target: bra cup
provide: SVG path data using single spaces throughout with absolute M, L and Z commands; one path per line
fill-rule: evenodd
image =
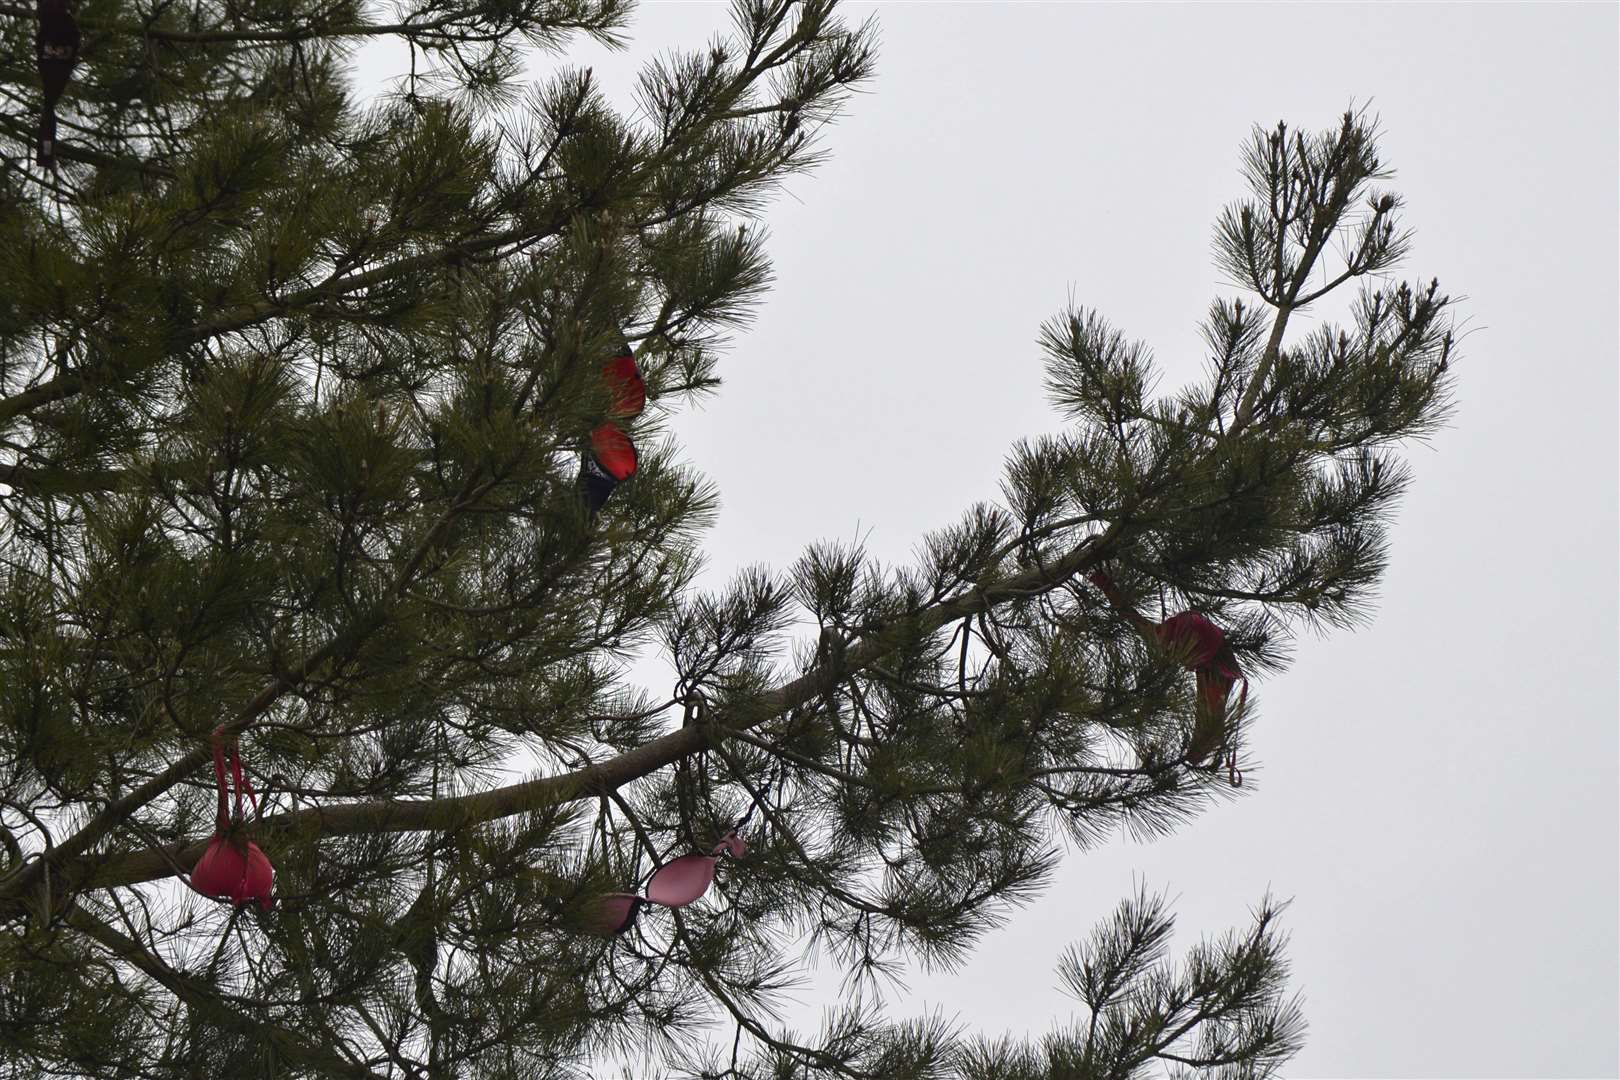
M 267 857 L 255 843 L 248 841 L 244 873 L 240 894 L 232 897 L 235 902 L 242 903 L 250 899 L 257 899 L 263 911 L 270 908 L 273 879 L 273 868 Z
M 620 934 L 632 927 L 642 901 L 642 897 L 625 893 L 610 893 L 597 898 L 594 908 L 589 917 L 588 926 L 594 932 L 609 936 Z
M 1224 644 L 1224 634 L 1204 616 L 1196 612 L 1189 611 L 1180 613 L 1166 620 L 1157 627 L 1157 636 L 1162 644 L 1167 648 L 1187 651 L 1186 666 L 1192 668 L 1206 666 L 1216 659 Z
M 717 859 L 712 856 L 693 854 L 680 857 L 666 864 L 654 873 L 646 888 L 646 896 L 649 901 L 668 907 L 682 907 L 703 896 L 713 879 Z
M 624 481 L 634 474 L 637 468 L 637 455 L 632 442 L 625 433 L 612 423 L 605 423 L 592 430 L 590 435 L 591 449 L 598 466 L 616 481 Z
M 241 891 L 243 882 L 248 872 L 248 857 L 223 836 L 215 836 L 193 869 L 190 880 L 194 890 L 209 896 L 219 898 L 234 898 Z
M 604 378 L 609 388 L 612 400 L 610 406 L 609 415 L 624 418 L 636 417 L 644 410 L 646 396 L 645 384 L 637 368 L 633 355 L 626 353 L 607 362 L 604 366 Z

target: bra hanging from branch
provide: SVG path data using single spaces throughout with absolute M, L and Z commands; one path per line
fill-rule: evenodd
M 605 936 L 616 936 L 632 928 L 640 911 L 650 905 L 672 908 L 686 907 L 704 895 L 715 878 L 715 870 L 722 856 L 739 858 L 746 854 L 747 844 L 740 835 L 758 809 L 785 780 L 785 764 L 751 801 L 745 813 L 720 836 L 719 841 L 707 854 L 697 852 L 678 857 L 654 870 L 645 887 L 644 894 L 617 892 L 597 895 L 584 928 L 589 932 Z
M 43 97 L 38 133 L 38 163 L 43 167 L 54 171 L 56 167 L 56 108 L 64 93 L 78 59 L 81 45 L 81 32 L 66 0 L 37 0 L 38 22 L 35 41 L 37 64 L 43 90 Z
M 604 364 L 603 377 L 610 393 L 609 418 L 591 431 L 588 447 L 583 454 L 579 481 L 590 518 L 594 520 L 617 486 L 634 475 L 638 465 L 637 451 L 630 437 L 616 421 L 632 419 L 643 411 L 646 399 L 645 385 L 629 345 L 624 343 L 619 354 Z
M 628 893 L 608 893 L 597 898 L 587 928 L 606 937 L 623 933 L 632 927 L 641 908 L 652 905 L 674 908 L 685 907 L 705 894 L 713 881 L 720 856 L 739 857 L 746 853 L 747 845 L 734 828 L 726 833 L 708 854 L 696 853 L 680 856 L 655 870 L 648 881 L 643 895 Z
M 263 910 L 270 908 L 273 879 L 273 869 L 268 859 L 256 844 L 245 836 L 246 827 L 243 816 L 242 797 L 245 790 L 257 813 L 258 803 L 250 783 L 243 774 L 236 741 L 232 738 L 229 752 L 235 802 L 234 817 L 227 812 L 227 798 L 223 728 L 217 728 L 213 734 L 213 749 L 218 803 L 215 832 L 205 851 L 191 871 L 190 886 L 199 893 L 217 899 L 229 899 L 236 907 L 256 898 Z
M 1217 768 L 1224 751 L 1231 783 L 1241 786 L 1241 773 L 1237 770 L 1235 753 L 1228 745 L 1231 733 L 1228 722 L 1233 716 L 1240 719 L 1245 708 L 1248 682 L 1223 631 L 1204 615 L 1195 611 L 1180 612 L 1154 625 L 1129 606 L 1110 576 L 1098 569 L 1088 577 L 1103 592 L 1111 604 L 1157 646 L 1182 658 L 1185 668 L 1194 672 L 1197 692 L 1194 729 L 1185 754 L 1189 764 L 1198 765 L 1215 752 Z M 1229 713 L 1228 704 L 1232 687 L 1241 681 L 1242 685 L 1237 709 Z

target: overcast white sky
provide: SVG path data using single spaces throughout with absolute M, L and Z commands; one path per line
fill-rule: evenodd
M 956 974 L 913 977 L 896 1015 L 938 1007 L 978 1030 L 1038 1035 L 1073 1015 L 1052 971 L 1056 952 L 1108 914 L 1139 880 L 1176 898 L 1180 946 L 1239 924 L 1266 889 L 1288 898 L 1295 978 L 1312 1028 L 1288 1074 L 1308 1077 L 1620 1077 L 1620 745 L 1617 741 L 1617 190 L 1620 7 L 1610 3 L 1332 5 L 851 4 L 852 22 L 876 11 L 883 31 L 878 77 L 826 136 L 829 164 L 792 184 L 765 215 L 778 279 L 754 326 L 734 339 L 718 399 L 672 422 L 687 457 L 716 481 L 725 499 L 704 582 L 716 588 L 747 563 L 785 569 L 811 540 L 862 536 L 874 556 L 903 563 L 920 537 L 996 491 L 1005 453 L 1016 439 L 1061 427 L 1042 395 L 1037 327 L 1072 297 L 1155 349 L 1168 389 L 1197 377 L 1203 360 L 1195 325 L 1221 287 L 1209 251 L 1219 207 L 1242 194 L 1238 149 L 1253 123 L 1327 128 L 1352 100 L 1372 102 L 1416 238 L 1406 277 L 1438 276 L 1467 319 L 1454 426 L 1409 453 L 1417 476 L 1393 534 L 1393 556 L 1375 622 L 1359 632 L 1301 641 L 1291 671 L 1256 684 L 1249 796 L 1208 812 L 1174 838 L 1072 855 L 1043 899 L 1019 912 Z M 635 68 L 656 51 L 699 46 L 728 23 L 723 4 L 642 2 L 625 54 L 581 45 L 564 62 L 593 65 L 625 108 Z M 360 86 L 403 71 L 385 52 L 371 50 Z M 530 72 L 540 79 L 559 59 L 537 55 Z M 805 1027 L 829 999 L 806 996 Z

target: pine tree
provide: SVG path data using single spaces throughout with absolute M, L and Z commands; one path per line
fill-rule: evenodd
M 1170 961 L 1164 902 L 1138 895 L 1059 966 L 1083 1008 L 1073 1028 L 1036 1045 L 969 1037 L 937 1019 L 889 1019 L 859 995 L 816 1035 L 794 1035 L 771 1012 L 808 938 L 863 984 L 908 959 L 949 967 L 1041 885 L 1056 863 L 1054 835 L 1163 834 L 1236 791 L 1256 709 L 1246 676 L 1280 671 L 1291 634 L 1357 623 L 1385 562 L 1385 526 L 1407 477 L 1394 448 L 1445 419 L 1450 298 L 1386 278 L 1409 244 L 1364 112 L 1317 136 L 1256 129 L 1244 152 L 1251 193 L 1218 220 L 1215 254 L 1246 298 L 1216 301 L 1204 325 L 1209 377 L 1158 399 L 1149 352 L 1080 308 L 1044 327 L 1050 393 L 1073 427 L 1013 450 L 1000 505 L 973 505 L 908 567 L 879 567 L 857 547 L 816 543 L 784 574 L 750 569 L 718 596 L 691 590 L 716 494 L 659 434 L 664 417 L 717 388 L 716 344 L 751 314 L 771 275 L 755 216 L 775 184 L 817 162 L 818 135 L 873 69 L 875 28 L 843 26 L 828 0 L 739 0 L 730 37 L 645 67 L 637 118 L 615 114 L 588 71 L 560 67 L 526 98 L 513 88 L 521 42 L 556 50 L 578 34 L 620 45 L 621 0 L 425 3 L 386 25 L 355 4 L 132 5 L 121 0 L 40 0 L 37 10 L 6 6 L 5 196 L 0 201 L 0 859 L 0 1071 L 9 1076 L 557 1077 L 590 1075 L 614 1054 L 659 1054 L 672 1068 L 711 1077 L 1130 1077 L 1158 1068 L 1233 1077 L 1271 1075 L 1303 1037 L 1270 900 L 1247 931 Z M 378 33 L 411 43 L 412 77 L 372 110 L 352 106 L 343 58 Z M 680 672 L 668 697 L 625 686 L 617 662 L 657 640 Z M 1354 326 L 1285 339 L 1291 316 L 1355 280 Z M 718 1050 L 702 1038 L 714 1017 L 729 1026 Z

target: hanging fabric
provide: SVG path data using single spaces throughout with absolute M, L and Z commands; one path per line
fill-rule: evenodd
M 678 857 L 655 870 L 645 887 L 645 896 L 628 893 L 612 893 L 599 897 L 588 925 L 591 931 L 606 936 L 618 935 L 633 926 L 640 909 L 648 903 L 670 908 L 685 907 L 705 894 L 715 875 L 715 869 L 721 856 L 741 857 L 748 850 L 745 843 L 732 828 L 708 854 L 695 853 Z
M 1223 631 L 1199 611 L 1180 612 L 1155 625 L 1132 609 L 1107 573 L 1097 569 L 1088 576 L 1120 613 L 1155 644 L 1182 659 L 1184 666 L 1195 673 L 1196 696 L 1194 730 L 1185 753 L 1189 764 L 1198 765 L 1215 752 L 1225 750 L 1228 739 L 1228 704 L 1230 691 L 1238 681 L 1243 684 L 1237 712 L 1240 716 L 1246 704 L 1247 680 Z M 1241 785 L 1234 755 L 1228 755 L 1226 762 L 1232 784 Z
M 634 475 L 639 461 L 633 442 L 618 424 L 609 419 L 592 430 L 589 447 L 582 456 L 580 479 L 589 516 L 594 519 L 618 485 Z M 623 344 L 618 354 L 603 365 L 603 379 L 610 396 L 608 415 L 613 418 L 627 420 L 639 415 L 645 407 L 646 395 L 645 384 L 628 344 Z
M 81 45 L 81 32 L 66 0 L 37 0 L 36 58 L 43 91 L 43 98 L 38 134 L 38 164 L 53 171 L 56 167 L 56 108 L 65 90 L 78 59 Z
M 237 907 L 255 898 L 265 911 L 270 907 L 274 868 L 259 847 L 244 835 L 242 796 L 245 791 L 257 812 L 258 804 L 250 783 L 243 774 L 235 740 L 230 741 L 230 762 L 235 800 L 234 819 L 227 811 L 223 728 L 217 728 L 213 734 L 213 749 L 218 803 L 215 833 L 191 872 L 190 883 L 194 890 L 208 897 L 231 900 Z
M 590 517 L 594 518 L 601 509 L 618 484 L 633 476 L 637 467 L 637 455 L 634 445 L 626 434 L 612 422 L 604 422 L 590 433 L 590 447 L 582 461 L 581 480 Z
M 633 418 L 643 411 L 646 398 L 645 384 L 629 346 L 625 344 L 618 355 L 608 361 L 604 366 L 604 378 L 611 395 L 610 417 Z
M 1240 714 L 1246 703 L 1247 681 L 1223 632 L 1205 616 L 1197 612 L 1187 611 L 1170 617 L 1155 626 L 1155 636 L 1166 650 L 1185 657 L 1185 666 L 1194 672 L 1197 693 L 1194 732 L 1187 751 L 1189 763 L 1198 764 L 1211 754 L 1223 748 L 1227 740 L 1227 706 L 1232 686 L 1239 681 L 1243 683 L 1238 710 Z M 1234 762 L 1229 762 L 1234 784 L 1238 783 Z

